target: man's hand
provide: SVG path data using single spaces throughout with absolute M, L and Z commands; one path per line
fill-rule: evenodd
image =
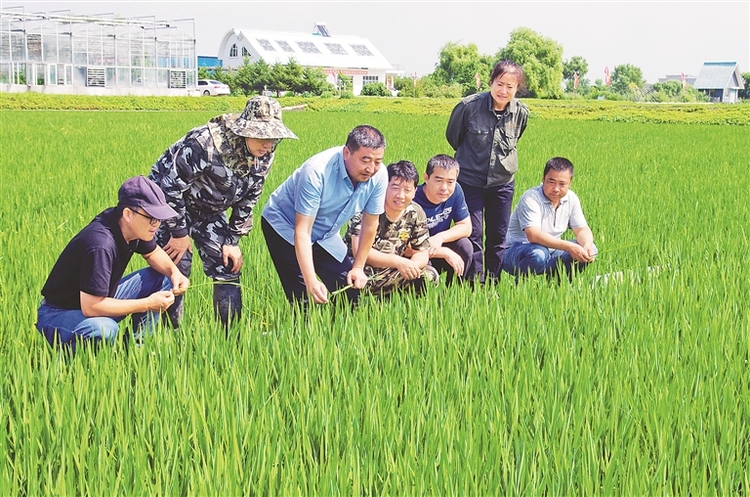
M 232 273 L 238 273 L 241 269 L 243 265 L 243 261 L 241 251 L 239 247 L 240 246 L 224 245 L 222 247 L 222 260 L 224 265 L 231 268 Z
M 192 251 L 190 236 L 178 237 L 180 238 L 171 237 L 167 244 L 163 248 L 166 253 L 175 264 L 179 262 L 187 251 Z
M 588 263 L 593 261 L 594 259 L 590 252 L 594 251 L 590 248 L 583 247 L 577 244 L 571 242 L 569 247 L 567 250 L 571 255 L 576 262 L 583 262 Z
M 174 303 L 175 295 L 170 291 L 161 291 L 151 294 L 147 299 L 147 311 L 154 311 L 163 312 Z
M 444 256 L 444 260 L 450 265 L 454 272 L 457 276 L 462 277 L 465 269 L 463 260 L 457 253 L 452 250 L 446 248 L 443 252 L 445 257 Z
M 430 246 L 428 250 L 428 254 L 432 259 L 436 253 L 443 245 L 443 240 L 441 236 L 436 235 L 430 237 Z
M 347 274 L 347 284 L 351 284 L 354 288 L 358 289 L 362 289 L 367 284 L 368 279 L 364 272 L 362 268 L 357 267 L 353 267 Z
M 172 291 L 173 295 L 178 296 L 184 294 L 188 288 L 190 284 L 189 279 L 180 273 L 178 272 L 170 277 L 173 286 Z
M 308 294 L 312 299 L 314 303 L 320 304 L 324 304 L 328 302 L 328 290 L 324 283 L 320 282 L 320 281 L 316 279 L 309 283 L 305 282 L 306 289 Z
M 396 268 L 401 276 L 409 280 L 413 280 L 421 276 L 422 272 L 421 268 L 410 259 L 400 258 L 401 259 L 396 266 Z
M 588 243 L 583 246 L 583 247 L 586 251 L 590 259 L 586 262 L 592 262 L 595 260 L 597 253 L 594 247 L 593 243 Z

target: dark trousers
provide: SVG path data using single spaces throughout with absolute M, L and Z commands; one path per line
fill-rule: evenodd
M 479 278 L 483 283 L 486 277 L 497 279 L 501 271 L 505 246 L 505 239 L 509 223 L 515 186 L 515 181 L 495 187 L 483 188 L 466 185 L 459 181 L 464 192 L 472 224 L 472 232 L 470 236 L 474 251 L 473 255 L 472 274 L 467 275 L 467 278 Z
M 443 244 L 443 247 L 447 248 L 455 252 L 460 256 L 464 263 L 464 273 L 458 276 L 462 279 L 473 273 L 473 245 L 468 238 L 461 238 L 457 240 Z M 430 264 L 441 273 L 446 272 L 446 284 L 450 285 L 453 281 L 455 272 L 445 259 L 439 258 L 430 258 Z
M 306 307 L 308 298 L 305 283 L 297 259 L 294 245 L 289 243 L 275 231 L 265 219 L 261 217 L 261 225 L 265 240 L 275 268 L 287 298 L 291 304 L 300 303 Z M 352 260 L 346 256 L 343 261 L 339 261 L 317 244 L 313 244 L 313 261 L 316 273 L 320 279 L 326 286 L 330 292 L 348 285 L 346 280 L 348 272 L 352 269 Z M 352 288 L 341 294 L 346 296 L 352 304 L 357 304 L 360 291 Z

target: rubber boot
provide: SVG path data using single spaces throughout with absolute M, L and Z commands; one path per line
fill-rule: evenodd
M 220 320 L 225 330 L 228 330 L 230 325 L 235 323 L 240 320 L 242 309 L 242 301 L 241 288 L 238 280 L 232 280 L 230 281 L 215 281 L 213 287 L 213 300 L 215 316 Z

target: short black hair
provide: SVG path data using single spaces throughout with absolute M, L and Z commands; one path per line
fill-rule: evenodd
M 490 84 L 497 78 L 501 77 L 505 74 L 510 74 L 517 78 L 518 86 L 519 90 L 525 89 L 526 81 L 526 75 L 522 66 L 508 59 L 502 59 L 494 67 L 490 77 Z
M 385 149 L 386 145 L 385 139 L 382 133 L 374 127 L 369 125 L 361 125 L 354 128 L 349 134 L 345 145 L 350 152 L 356 152 L 360 147 L 364 147 L 374 149 Z
M 449 155 L 443 154 L 438 154 L 433 157 L 428 161 L 426 169 L 426 173 L 428 177 L 431 176 L 435 168 L 440 168 L 449 171 L 454 169 L 458 170 L 460 166 L 457 160 Z
M 419 177 L 416 167 L 412 162 L 406 160 L 402 160 L 388 165 L 387 168 L 389 182 L 393 177 L 408 181 L 413 181 L 415 188 L 418 185 Z
M 546 162 L 543 174 L 544 178 L 551 169 L 558 172 L 569 171 L 572 179 L 574 172 L 574 167 L 571 161 L 565 158 L 561 157 L 553 157 Z

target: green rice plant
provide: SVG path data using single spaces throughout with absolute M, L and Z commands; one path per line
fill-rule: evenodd
M 65 243 L 99 211 L 116 202 L 117 189 L 126 177 L 146 173 L 165 148 L 216 112 L 3 112 L 0 231 L 0 488 L 9 495 L 70 494 L 238 495 L 259 494 L 585 494 L 589 495 L 744 494 L 750 486 L 749 280 L 747 134 L 745 127 L 533 119 L 519 146 L 521 168 L 516 179 L 516 196 L 540 182 L 544 161 L 555 155 L 570 157 L 576 168 L 572 189 L 579 195 L 602 255 L 572 282 L 502 278 L 498 285 L 437 287 L 418 299 L 406 293 L 385 301 L 366 296 L 356 311 L 315 305 L 306 319 L 294 315 L 284 297 L 259 229 L 240 241 L 246 263 L 241 280 L 246 311 L 229 339 L 212 317 L 210 285 L 197 264 L 187 296 L 185 322 L 178 334 L 160 326 L 139 348 L 120 338 L 114 348 L 82 349 L 73 359 L 51 349 L 33 327 L 42 285 Z M 301 140 L 282 142 L 255 219 L 268 196 L 304 159 L 327 147 L 341 145 L 354 124 L 372 123 L 387 135 L 386 163 L 409 158 L 421 172 L 431 155 L 451 152 L 443 137 L 448 115 L 412 116 L 381 112 L 286 112 L 283 119 Z M 595 277 L 619 272 L 628 277 L 603 280 Z

